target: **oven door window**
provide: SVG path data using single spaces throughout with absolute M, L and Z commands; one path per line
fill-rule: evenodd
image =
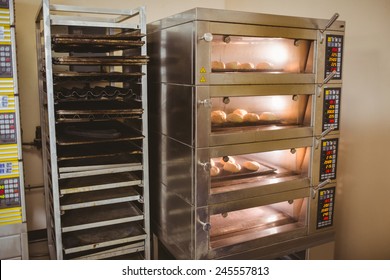
M 270 186 L 275 193 L 279 191 L 271 186 L 277 184 L 282 185 L 282 183 L 289 185 L 294 181 L 305 179 L 309 178 L 309 167 L 311 148 L 309 147 L 278 150 L 260 153 L 236 155 L 226 155 L 222 157 L 214 158 L 210 160 L 211 167 L 210 172 L 211 182 L 210 195 L 216 195 L 232 193 L 241 191 L 245 189 L 249 189 L 258 188 L 266 186 Z M 302 185 L 298 185 L 299 188 L 305 188 L 307 183 L 306 180 L 302 180 Z M 255 194 L 252 190 L 250 196 Z
M 220 73 L 231 72 L 248 72 L 293 73 L 313 73 L 314 41 L 312 40 L 277 38 L 254 37 L 238 36 L 214 35 L 212 40 L 211 59 L 211 68 L 212 72 Z
M 210 116 L 212 133 L 225 133 L 241 131 L 244 127 L 247 131 L 251 129 L 270 130 L 299 127 L 307 127 L 311 126 L 312 97 L 309 95 L 276 95 L 274 96 L 262 96 L 240 97 L 224 97 L 212 98 L 212 107 Z
M 307 198 L 300 198 L 296 199 L 267 205 L 223 213 L 211 215 L 210 220 L 211 227 L 210 234 L 210 248 L 215 249 L 253 240 L 261 238 L 265 238 L 303 229 L 307 226 Z

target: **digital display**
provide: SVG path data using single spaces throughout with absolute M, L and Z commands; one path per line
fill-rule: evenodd
M 323 228 L 325 227 L 332 226 L 333 222 L 333 217 L 335 198 L 335 187 L 330 187 L 332 188 L 320 189 L 318 192 L 318 198 L 317 225 L 317 229 Z
M 343 36 L 339 35 L 327 35 L 326 37 L 325 70 L 325 78 L 331 73 L 336 70 L 336 75 L 332 78 L 339 81 L 342 77 L 342 62 L 343 40 Z
M 16 133 L 15 114 L 13 113 L 2 113 L 4 114 L 0 114 L 0 144 L 11 144 L 16 143 Z
M 331 139 L 329 140 L 325 140 L 321 141 L 321 147 L 320 168 L 320 176 L 319 180 L 322 181 L 329 179 L 336 179 L 336 169 L 337 157 L 338 139 Z
M 340 105 L 340 100 L 341 88 L 325 88 L 324 91 L 324 100 L 323 105 L 324 103 L 323 112 L 323 120 L 322 131 L 324 131 L 330 127 L 330 126 L 334 126 L 334 130 L 338 130 L 339 128 Z
M 20 206 L 20 185 L 19 178 L 9 178 L 5 179 L 0 179 L 0 208 L 5 208 L 17 206 Z
M 9 78 L 13 76 L 12 63 L 12 52 L 11 45 L 0 45 L 0 77 L 5 78 Z

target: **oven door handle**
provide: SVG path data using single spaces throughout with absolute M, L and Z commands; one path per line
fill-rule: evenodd
M 322 83 L 318 85 L 317 90 L 317 97 L 320 98 L 321 96 L 321 91 L 322 87 L 330 81 L 337 73 L 337 71 L 335 70 L 333 71 L 326 77 Z
M 339 15 L 338 13 L 335 13 L 328 22 L 324 28 L 325 29 L 322 29 L 318 30 L 320 31 L 320 43 L 322 44 L 324 40 L 324 32 L 329 28 L 330 28 L 331 24 L 332 26 L 334 22 L 338 19 Z
M 203 222 L 198 219 L 198 222 L 201 224 L 204 231 L 207 232 L 211 230 L 211 224 L 208 222 Z
M 331 183 L 331 179 L 328 178 L 328 179 L 322 182 L 316 186 L 312 186 L 311 191 L 312 189 L 312 199 L 315 199 L 318 191 L 319 190 L 321 189 L 330 183 Z

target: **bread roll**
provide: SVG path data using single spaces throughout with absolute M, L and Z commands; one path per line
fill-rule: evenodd
M 244 116 L 243 120 L 246 122 L 256 122 L 260 120 L 260 118 L 258 114 L 254 113 L 248 113 Z
M 239 114 L 243 116 L 245 116 L 248 112 L 246 110 L 242 109 L 237 109 L 232 112 L 234 113 Z
M 259 116 L 260 120 L 267 121 L 274 121 L 279 119 L 274 113 L 270 112 L 264 112 Z
M 225 69 L 225 64 L 223 62 L 219 61 L 212 61 L 211 66 L 212 69 Z
M 228 122 L 237 123 L 242 123 L 243 121 L 243 115 L 236 113 L 231 113 L 229 114 L 228 114 L 226 119 Z
M 220 169 L 216 166 L 212 166 L 210 170 L 210 174 L 212 177 L 216 176 L 220 174 Z
M 220 124 L 226 122 L 226 113 L 220 110 L 216 110 L 218 111 L 212 111 L 211 114 L 211 123 Z
M 261 62 L 256 65 L 256 69 L 261 70 L 271 70 L 273 68 L 272 64 L 271 64 L 267 62 Z
M 250 63 L 243 63 L 240 65 L 240 69 L 249 70 L 251 70 L 255 68 L 254 64 L 249 62 Z
M 259 170 L 260 166 L 260 164 L 255 161 L 247 161 L 243 163 L 243 167 L 251 171 L 255 171 Z
M 237 70 L 235 69 L 240 69 L 240 64 L 241 66 L 240 62 L 236 61 L 234 61 L 226 63 L 226 69 L 232 69 Z
M 212 159 L 210 159 L 210 163 L 212 167 L 215 166 L 215 161 Z
M 236 162 L 234 158 L 230 156 L 229 155 L 228 160 L 227 162 L 234 163 Z M 226 161 L 225 163 L 223 156 L 220 160 L 220 163 L 223 165 L 225 165 Z
M 225 163 L 225 164 L 223 168 L 224 170 L 229 172 L 236 173 L 240 171 L 241 170 L 241 166 L 237 163 L 234 163 L 229 162 Z

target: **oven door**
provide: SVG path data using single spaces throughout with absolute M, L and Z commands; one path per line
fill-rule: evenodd
M 315 82 L 315 71 L 317 30 L 252 25 L 211 22 L 205 22 L 199 21 L 196 27 L 198 40 L 197 44 L 195 72 L 196 76 L 195 84 L 277 84 L 286 83 L 290 84 Z
M 205 258 L 207 248 L 207 258 L 217 258 L 238 253 L 249 249 L 255 246 L 260 247 L 269 244 L 307 235 L 307 211 L 309 207 L 310 185 L 310 170 L 312 155 L 312 138 L 302 138 L 249 144 L 231 145 L 206 149 L 198 149 L 196 153 L 198 160 L 195 186 L 197 213 L 196 220 L 197 224 L 196 228 L 197 258 Z
M 256 85 L 238 86 L 232 85 L 230 86 L 208 86 L 196 88 L 197 118 L 197 130 L 196 134 L 198 147 L 218 146 L 231 144 L 248 143 L 278 139 L 288 139 L 308 137 L 313 137 L 313 114 L 315 85 Z

